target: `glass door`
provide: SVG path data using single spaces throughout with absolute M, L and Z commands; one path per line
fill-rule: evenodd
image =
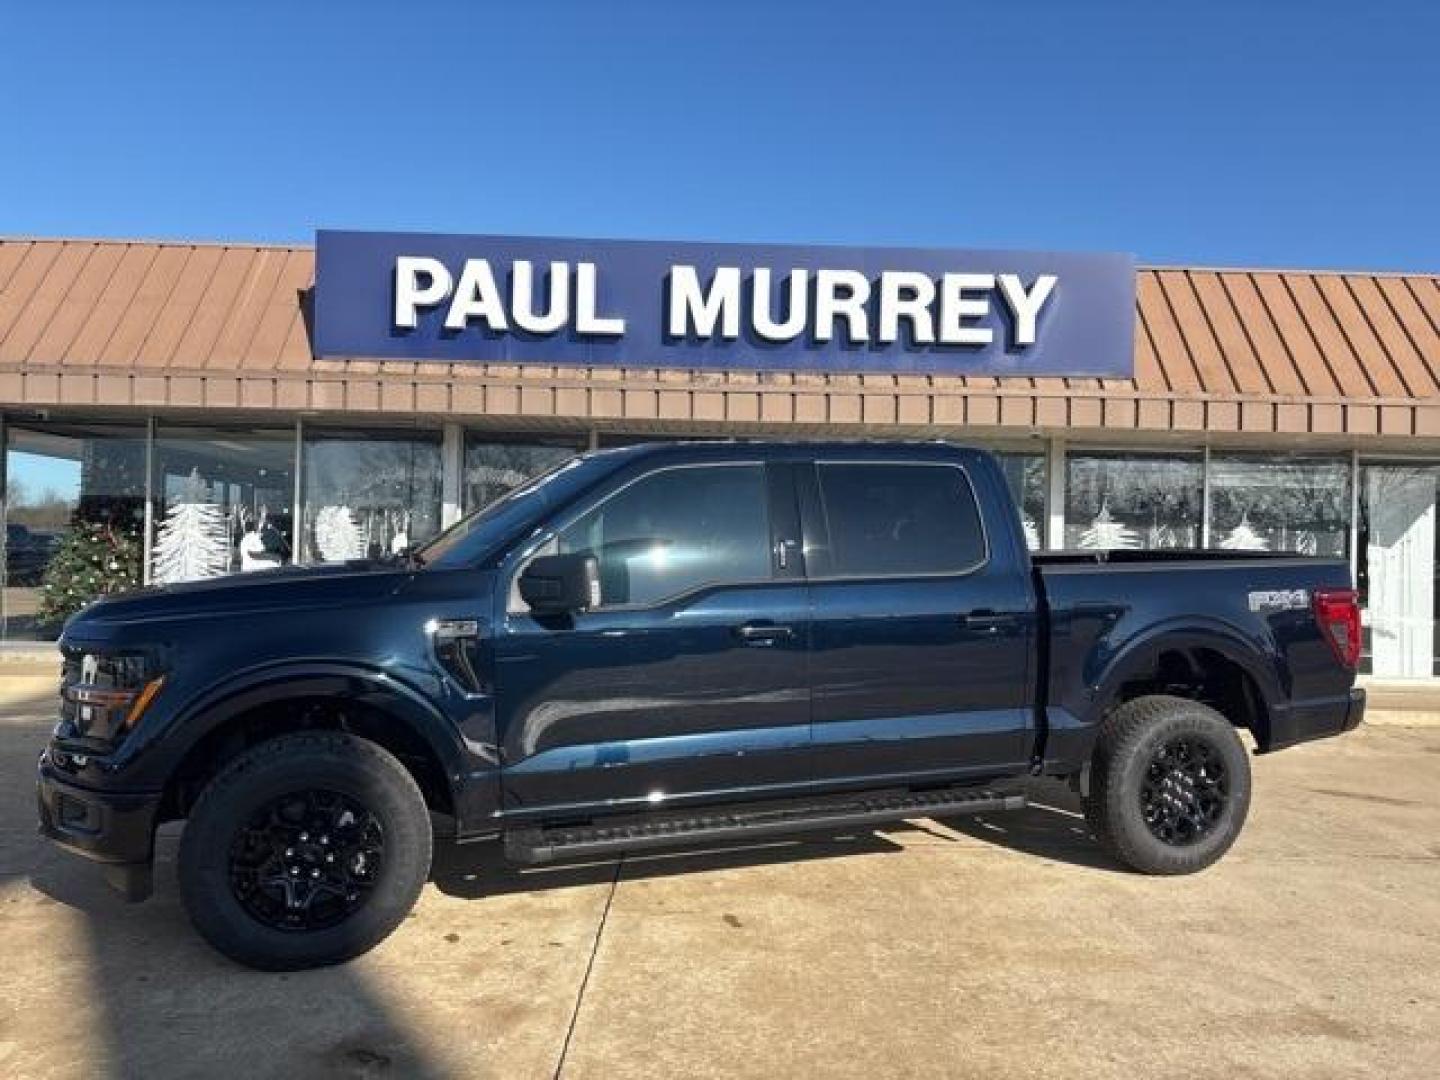
M 1368 670 L 1375 675 L 1406 678 L 1431 678 L 1435 667 L 1436 497 L 1440 466 L 1395 464 L 1362 467 L 1362 513 L 1360 525 L 1359 580 L 1365 605 Z

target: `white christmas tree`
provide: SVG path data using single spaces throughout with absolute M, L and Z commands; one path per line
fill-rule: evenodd
M 1138 538 L 1133 530 L 1121 522 L 1115 521 L 1110 514 L 1107 500 L 1103 505 L 1088 530 L 1082 533 L 1079 539 L 1080 546 L 1089 549 L 1133 549 L 1139 546 Z
M 1269 550 L 1268 542 L 1262 535 L 1255 531 L 1248 521 L 1248 510 L 1242 514 L 1240 522 L 1220 542 L 1220 547 L 1229 550 Z
M 223 509 L 209 502 L 206 488 L 195 468 L 181 489 L 180 499 L 170 507 L 158 530 L 153 556 L 153 581 L 163 584 L 200 580 L 225 574 L 229 569 L 231 553 L 229 523 Z
M 323 562 L 341 562 L 351 559 L 364 558 L 366 551 L 366 537 L 358 525 L 352 512 L 347 505 L 322 507 L 317 513 L 314 528 L 315 546 Z

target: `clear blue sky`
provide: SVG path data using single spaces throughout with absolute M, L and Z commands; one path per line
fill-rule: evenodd
M 0 0 L 0 234 L 125 236 L 283 241 L 308 240 L 316 226 L 593 236 L 1134 251 L 1145 262 L 1440 270 L 1440 5 L 1431 0 L 1135 2 L 731 2 L 301 3 L 68 4 L 60 0 Z

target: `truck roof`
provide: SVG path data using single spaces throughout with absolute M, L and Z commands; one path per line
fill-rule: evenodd
M 773 461 L 816 454 L 835 456 L 862 451 L 867 458 L 914 459 L 942 459 L 967 458 L 984 452 L 978 447 L 939 440 L 776 440 L 742 439 L 684 440 L 639 443 L 623 447 L 594 451 L 593 456 L 607 456 L 614 460 L 633 460 L 674 456 L 689 459 L 712 457 L 722 459 L 744 456 Z

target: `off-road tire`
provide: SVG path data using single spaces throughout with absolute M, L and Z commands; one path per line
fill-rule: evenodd
M 281 736 L 256 745 L 228 764 L 205 788 L 191 809 L 179 847 L 178 876 L 182 901 L 195 928 L 218 951 L 243 965 L 264 970 L 292 970 L 335 964 L 363 954 L 387 937 L 412 909 L 429 874 L 432 851 L 431 826 L 426 804 L 413 778 L 393 755 L 373 742 L 338 732 L 307 732 Z M 338 793 L 363 805 L 379 823 L 384 835 L 384 856 L 365 902 L 336 925 L 320 929 L 281 929 L 267 925 L 247 911 L 230 884 L 230 851 L 242 824 L 267 803 L 290 792 L 318 788 Z
M 1104 719 L 1092 759 L 1088 793 L 1081 796 L 1086 820 L 1094 836 L 1122 865 L 1151 875 L 1178 875 L 1201 871 L 1222 857 L 1238 837 L 1247 815 L 1251 791 L 1250 758 L 1231 723 L 1214 709 L 1193 700 L 1163 695 L 1136 698 L 1116 708 Z M 1142 805 L 1142 790 L 1158 750 L 1177 741 L 1198 740 L 1211 747 L 1224 768 L 1227 791 L 1222 811 L 1205 832 L 1184 844 L 1169 843 L 1157 836 L 1147 823 Z

